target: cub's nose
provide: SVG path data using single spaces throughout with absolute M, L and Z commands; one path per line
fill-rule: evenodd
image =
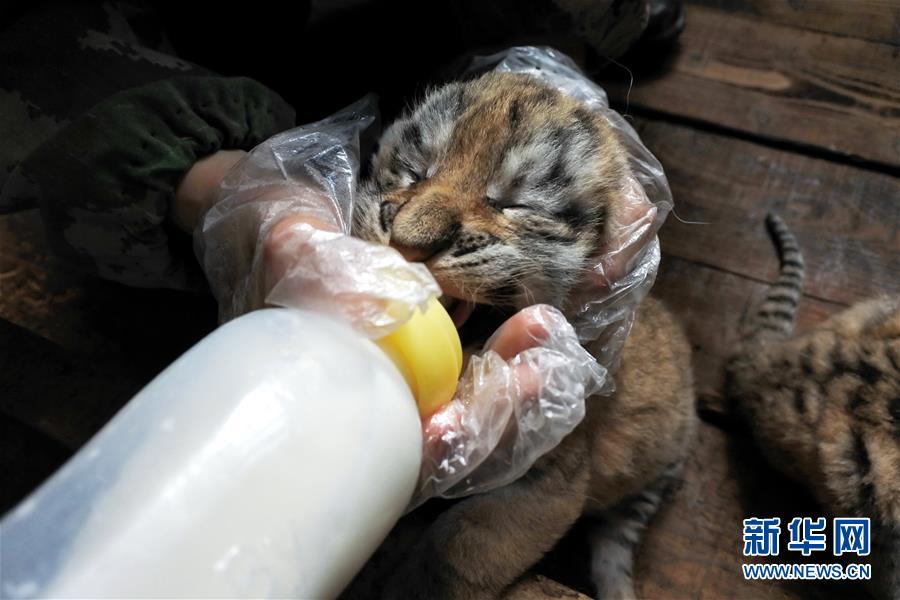
M 396 214 L 391 228 L 390 245 L 398 250 L 408 261 L 423 262 L 450 246 L 456 233 L 460 226 L 460 216 L 456 207 L 449 195 L 440 190 L 430 190 L 418 194 L 403 205 Z

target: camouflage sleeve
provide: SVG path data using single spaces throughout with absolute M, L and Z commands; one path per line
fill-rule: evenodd
M 250 149 L 273 134 L 293 126 L 294 112 L 279 96 L 251 79 L 183 75 L 116 93 L 88 110 L 35 149 L 22 163 L 22 173 L 36 189 L 50 246 L 58 255 L 97 275 L 132 286 L 200 289 L 206 285 L 191 252 L 189 237 L 172 226 L 167 217 L 176 186 L 185 172 L 199 159 L 222 149 Z

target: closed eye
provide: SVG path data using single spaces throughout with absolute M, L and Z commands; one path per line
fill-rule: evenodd
M 490 197 L 485 197 L 484 201 L 491 208 L 499 212 L 506 210 L 533 210 L 533 207 L 523 204 L 512 204 Z

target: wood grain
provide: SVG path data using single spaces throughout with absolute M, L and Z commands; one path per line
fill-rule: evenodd
M 743 15 L 697 6 L 687 7 L 686 27 L 668 67 L 660 76 L 638 74 L 629 95 L 627 82 L 604 81 L 612 99 L 622 105 L 628 94 L 630 105 L 701 121 L 777 140 L 821 148 L 829 152 L 861 158 L 894 168 L 900 165 L 900 83 L 897 46 L 769 23 Z M 854 4 L 845 3 L 849 12 Z
M 722 412 L 723 367 L 726 359 L 734 351 L 740 338 L 739 333 L 742 320 L 747 313 L 760 304 L 768 289 L 768 285 L 673 256 L 664 256 L 653 294 L 665 301 L 685 327 L 692 346 L 694 371 L 697 390 L 707 408 Z M 797 331 L 809 329 L 843 307 L 804 296 L 798 310 Z
M 777 211 L 796 234 L 807 263 L 806 294 L 825 300 L 847 305 L 880 293 L 900 294 L 900 178 L 800 155 L 660 121 L 642 119 L 636 125 L 644 141 L 664 165 L 675 199 L 675 210 L 682 219 L 708 224 L 685 224 L 670 215 L 660 234 L 664 254 L 704 264 L 761 282 L 774 281 L 778 266 L 774 247 L 763 225 L 766 212 Z
M 888 44 L 900 45 L 900 3 L 895 0 L 706 0 L 688 0 L 688 4 L 720 9 L 752 17 L 766 22 Z

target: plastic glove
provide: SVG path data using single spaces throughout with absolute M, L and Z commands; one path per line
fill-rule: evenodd
M 349 236 L 350 215 L 358 170 L 358 141 L 360 133 L 375 121 L 373 100 L 366 98 L 325 120 L 274 136 L 254 149 L 229 172 L 220 186 L 218 200 L 205 214 L 195 234 L 196 251 L 220 308 L 220 322 L 265 305 L 315 309 L 336 316 L 371 338 L 382 336 L 409 319 L 413 310 L 441 291 L 424 265 L 406 262 L 398 252 L 386 246 L 366 242 Z
M 652 284 L 659 261 L 659 247 L 654 235 L 671 206 L 671 196 L 661 168 L 628 124 L 607 106 L 604 92 L 580 73 L 567 57 L 549 49 L 517 48 L 483 61 L 503 70 L 528 72 L 542 78 L 608 118 L 628 148 L 634 179 L 623 193 L 629 208 L 620 213 L 622 223 L 614 223 L 609 241 L 564 310 L 574 329 L 559 312 L 544 306 L 525 309 L 508 322 L 487 345 L 486 353 L 471 360 L 453 401 L 423 423 L 423 461 L 419 486 L 411 507 L 434 495 L 453 497 L 493 489 L 515 480 L 577 425 L 584 413 L 584 399 L 596 391 L 611 392 L 614 386 L 605 368 L 614 368 L 638 304 Z M 374 121 L 372 104 L 364 101 L 324 121 L 281 134 L 258 147 L 225 179 L 220 200 L 205 216 L 196 234 L 197 250 L 225 320 L 267 303 L 316 308 L 341 316 L 366 335 L 377 337 L 400 325 L 415 308 L 439 290 L 424 266 L 407 263 L 392 249 L 348 237 L 358 164 L 358 135 Z M 590 340 L 598 362 L 578 344 Z
M 508 484 L 523 475 L 539 457 L 556 446 L 582 419 L 585 413 L 585 399 L 597 391 L 606 379 L 606 371 L 580 344 L 574 330 L 559 311 L 547 305 L 537 305 L 522 310 L 507 321 L 486 343 L 484 353 L 472 357 L 461 379 L 454 399 L 423 422 L 423 460 L 418 487 L 410 505 L 411 510 L 432 496 L 452 498 L 490 490 Z
M 415 307 L 441 292 L 424 265 L 406 262 L 394 249 L 348 236 L 358 159 L 356 150 L 358 133 L 371 122 L 371 105 L 365 100 L 324 121 L 281 134 L 256 147 L 230 171 L 221 184 L 217 202 L 205 213 L 195 234 L 198 253 L 225 320 L 267 304 L 317 309 L 335 315 L 370 337 L 382 336 L 405 321 Z M 510 319 L 487 344 L 485 353 L 471 359 L 453 400 L 423 423 L 423 462 L 413 506 L 435 495 L 450 497 L 493 489 L 516 479 L 583 419 L 585 398 L 600 386 L 606 371 L 581 347 L 571 326 L 557 310 L 541 305 L 525 309 Z
M 599 362 L 614 373 L 623 346 L 630 330 L 635 311 L 655 280 L 660 258 L 660 250 L 656 234 L 672 207 L 672 196 L 662 166 L 643 144 L 634 129 L 620 114 L 610 108 L 605 91 L 583 73 L 569 57 L 553 48 L 523 46 L 508 49 L 492 55 L 474 56 L 455 77 L 470 77 L 489 70 L 527 74 L 540 80 L 584 104 L 587 108 L 600 114 L 611 126 L 626 149 L 631 172 L 629 184 L 622 190 L 620 222 L 610 224 L 609 242 L 597 252 L 583 280 L 573 288 L 575 292 L 567 300 L 564 313 L 575 329 L 582 343 L 589 343 Z M 613 389 L 613 380 L 610 376 L 601 393 L 610 393 Z

